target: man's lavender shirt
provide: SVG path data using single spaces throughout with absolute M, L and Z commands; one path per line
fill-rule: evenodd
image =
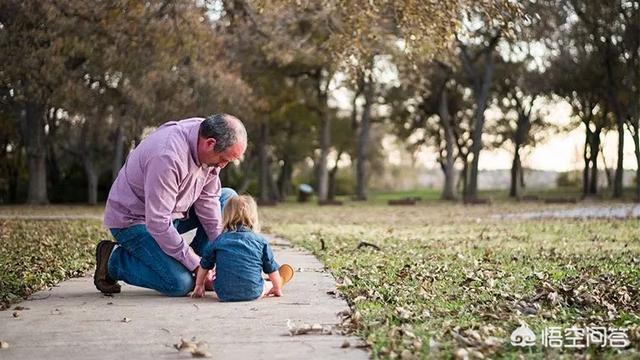
M 210 240 L 215 239 L 221 232 L 221 213 L 219 200 L 221 189 L 219 177 L 219 169 L 201 164 L 197 154 L 197 146 L 199 127 L 204 118 L 192 118 L 165 123 L 139 144 L 129 155 L 111 188 L 106 205 L 104 216 L 104 225 L 109 228 L 125 228 L 139 224 L 145 224 L 148 230 L 163 251 L 183 264 L 188 270 L 193 270 L 199 265 L 200 259 L 180 235 L 172 223 L 174 219 L 181 219 L 187 216 L 189 208 L 193 205 L 197 216 Z

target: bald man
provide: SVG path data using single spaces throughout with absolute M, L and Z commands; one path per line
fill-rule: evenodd
M 206 118 L 193 118 L 165 123 L 152 133 L 131 152 L 111 188 L 104 213 L 104 223 L 117 242 L 101 241 L 96 248 L 96 271 L 94 275 L 94 285 L 103 293 L 120 293 L 119 279 L 132 285 L 153 289 L 170 296 L 184 296 L 194 288 L 193 272 L 197 270 L 205 245 L 216 238 L 221 232 L 224 201 L 235 194 L 234 190 L 220 187 L 219 171 L 229 163 L 241 157 L 247 148 L 247 136 L 245 128 L 240 120 L 228 114 L 217 114 Z M 181 234 L 197 228 L 193 241 L 189 244 L 182 238 Z

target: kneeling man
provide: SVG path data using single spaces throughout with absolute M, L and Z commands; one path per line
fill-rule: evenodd
M 194 284 L 193 273 L 198 270 L 201 255 L 206 244 L 215 239 L 221 232 L 221 213 L 226 199 L 236 194 L 233 190 L 220 187 L 219 171 L 229 163 L 241 157 L 247 148 L 247 133 L 241 121 L 229 114 L 218 114 L 205 118 L 193 118 L 165 123 L 152 133 L 131 152 L 111 188 L 104 213 L 104 223 L 118 243 L 104 240 L 98 244 L 96 251 L 96 271 L 94 275 L 94 285 L 103 293 L 120 293 L 119 279 L 132 285 L 153 289 L 170 296 L 183 296 L 192 291 Z M 179 235 L 197 228 L 193 241 L 189 244 Z

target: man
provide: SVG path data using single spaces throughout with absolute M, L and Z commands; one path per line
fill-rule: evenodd
M 98 244 L 96 251 L 96 271 L 94 277 L 95 287 L 104 293 L 120 293 L 119 279 L 137 286 L 153 289 L 170 296 L 184 296 L 192 290 L 194 285 L 193 272 L 197 271 L 205 245 L 220 234 L 222 225 L 221 212 L 225 200 L 236 193 L 232 189 L 221 188 L 219 170 L 243 155 L 247 146 L 247 133 L 241 121 L 229 114 L 216 114 L 205 119 L 197 118 L 168 122 L 149 135 L 139 146 L 132 151 L 111 188 L 106 205 L 104 223 L 118 243 L 103 241 Z M 179 235 L 196 228 L 196 234 L 190 245 Z

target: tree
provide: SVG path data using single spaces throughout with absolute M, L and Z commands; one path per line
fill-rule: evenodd
M 441 198 L 445 200 L 455 200 L 455 163 L 458 158 L 462 163 L 462 172 L 461 181 L 464 191 L 466 187 L 466 173 L 468 164 L 470 125 L 472 113 L 470 109 L 473 105 L 464 97 L 465 90 L 455 72 L 454 65 L 450 65 L 438 60 L 433 62 L 427 62 L 416 71 L 412 71 L 410 67 L 402 67 L 401 76 L 401 85 L 391 90 L 387 95 L 387 100 L 390 104 L 392 109 L 391 118 L 399 137 L 403 139 L 412 139 L 409 148 L 415 151 L 424 146 L 434 149 L 438 155 L 438 161 L 444 176 L 444 185 Z
M 485 122 L 485 112 L 488 103 L 493 76 L 494 66 L 495 61 L 494 54 L 494 50 L 498 42 L 502 35 L 502 30 L 498 29 L 492 31 L 487 34 L 481 34 L 482 41 L 479 49 L 473 55 L 470 51 L 467 44 L 458 39 L 459 54 L 462 66 L 468 78 L 469 84 L 472 89 L 475 103 L 473 120 L 472 141 L 471 153 L 473 156 L 470 169 L 468 187 L 464 197 L 472 198 L 476 198 L 478 189 L 478 169 L 480 152 L 483 148 L 482 139 L 482 135 Z
M 602 1 L 590 0 L 576 0 L 566 1 L 544 0 L 538 5 L 547 9 L 546 16 L 539 19 L 540 24 L 547 28 L 553 29 L 548 36 L 548 47 L 552 49 L 564 50 L 575 55 L 580 48 L 588 55 L 584 60 L 593 62 L 597 74 L 605 77 L 600 86 L 603 90 L 598 95 L 600 100 L 607 103 L 607 107 L 615 119 L 618 136 L 618 154 L 613 193 L 614 197 L 622 197 L 623 174 L 624 136 L 625 124 L 638 118 L 638 87 L 640 67 L 639 59 L 640 5 L 637 0 Z
M 401 39 L 404 43 L 404 54 L 414 59 L 430 58 L 439 51 L 448 47 L 453 35 L 459 28 L 462 13 L 473 13 L 480 14 L 499 23 L 507 23 L 507 19 L 519 13 L 519 6 L 513 2 L 505 1 L 483 3 L 450 1 L 430 2 L 399 1 L 389 2 L 375 2 L 360 0 L 349 1 L 301 2 L 284 1 L 258 2 L 264 14 L 269 13 L 277 25 L 272 25 L 267 33 L 280 40 L 271 43 L 278 49 L 278 57 L 283 60 L 294 58 L 308 58 L 312 54 L 322 54 L 328 66 L 316 68 L 312 76 L 316 79 L 318 113 L 322 119 L 320 145 L 320 155 L 318 161 L 318 191 L 320 200 L 326 200 L 326 185 L 327 173 L 326 158 L 330 144 L 330 123 L 326 105 L 328 85 L 336 68 L 344 68 L 352 72 L 358 69 L 365 69 L 373 57 L 380 54 L 379 38 Z M 306 21 L 291 21 L 300 18 L 300 14 L 306 15 Z M 316 14 L 314 21 L 310 21 L 310 14 Z M 299 55 L 291 56 L 291 48 Z M 482 113 L 484 109 L 479 108 L 478 112 Z M 483 103 L 479 97 L 479 105 Z
M 71 141 L 85 166 L 91 204 L 96 201 L 96 160 L 104 167 L 103 159 L 110 157 L 114 175 L 122 164 L 126 129 L 138 140 L 143 127 L 163 122 L 190 111 L 202 113 L 213 107 L 221 107 L 238 99 L 248 99 L 247 88 L 239 79 L 227 61 L 219 55 L 223 44 L 215 37 L 204 10 L 191 1 L 159 1 L 142 3 L 133 1 L 94 4 L 73 0 L 45 2 L 19 2 L 9 1 L 2 4 L 2 14 L 12 13 L 11 17 L 0 17 L 0 45 L 4 51 L 0 57 L 7 66 L 0 79 L 4 87 L 11 89 L 12 101 L 23 109 L 22 131 L 29 164 L 29 203 L 47 203 L 46 158 L 55 159 L 54 154 L 48 153 L 54 141 L 51 124 L 79 117 L 88 131 L 96 131 L 101 138 L 113 133 L 114 144 L 103 148 L 86 132 L 77 132 L 78 141 Z M 58 109 L 69 115 L 61 118 L 47 115 L 58 113 Z
M 521 189 L 524 185 L 521 155 L 524 148 L 528 146 L 533 146 L 544 138 L 545 130 L 549 127 L 540 114 L 535 114 L 534 109 L 536 100 L 542 100 L 541 96 L 546 92 L 546 79 L 536 70 L 528 69 L 528 62 L 524 60 L 517 62 L 499 62 L 496 67 L 496 86 L 493 104 L 501 110 L 502 115 L 495 124 L 490 127 L 487 132 L 495 137 L 492 145 L 499 148 L 509 143 L 513 148 L 513 159 L 511 167 L 511 176 L 509 196 L 517 198 L 521 197 Z

